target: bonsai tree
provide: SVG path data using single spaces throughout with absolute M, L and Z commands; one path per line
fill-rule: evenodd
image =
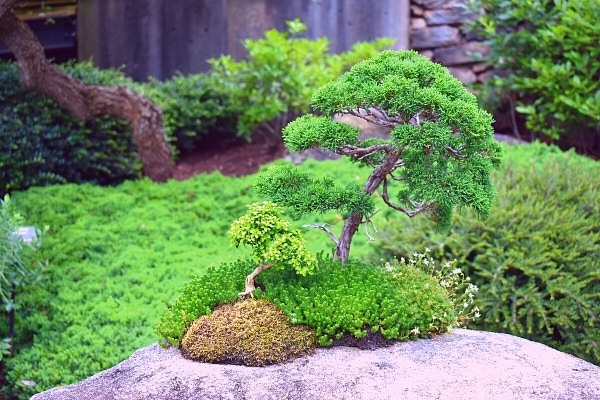
M 306 249 L 304 238 L 299 230 L 291 230 L 289 221 L 282 217 L 283 209 L 274 203 L 266 201 L 251 204 L 246 214 L 234 221 L 230 229 L 232 244 L 237 247 L 241 244 L 250 246 L 252 250 L 252 255 L 259 264 L 253 272 L 247 276 L 245 284 L 245 291 L 238 294 L 243 298 L 252 297 L 252 293 L 255 289 L 255 280 L 258 274 L 271 267 L 292 267 L 298 274 L 305 275 L 316 269 L 317 263 L 315 256 Z
M 349 71 L 319 89 L 312 97 L 312 105 L 321 115 L 304 115 L 291 122 L 283 131 L 284 144 L 291 151 L 302 151 L 312 148 L 322 148 L 347 157 L 372 170 L 363 186 L 353 185 L 341 186 L 332 179 L 316 179 L 290 165 L 276 165 L 260 175 L 256 187 L 258 191 L 280 205 L 292 208 L 296 215 L 335 210 L 347 215 L 340 236 L 336 237 L 324 224 L 313 226 L 325 231 L 336 245 L 334 258 L 346 263 L 353 237 L 362 223 L 368 223 L 375 210 L 371 195 L 379 189 L 386 205 L 411 217 L 423 213 L 435 220 L 442 229 L 450 227 L 454 207 L 470 207 L 483 217 L 488 216 L 495 197 L 495 191 L 490 179 L 490 171 L 501 162 L 501 148 L 493 137 L 492 116 L 478 106 L 477 100 L 448 70 L 413 51 L 385 51 L 376 56 L 357 64 Z M 358 128 L 331 117 L 348 114 L 391 129 L 390 139 L 362 138 Z M 395 187 L 395 198 L 389 193 Z

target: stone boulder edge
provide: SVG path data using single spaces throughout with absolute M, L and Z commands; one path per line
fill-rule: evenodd
M 163 349 L 157 343 L 138 350 L 128 359 L 79 383 L 50 390 L 33 396 L 31 400 L 147 400 L 220 399 L 242 400 L 350 399 L 375 400 L 390 399 L 419 400 L 424 399 L 563 400 L 600 400 L 600 367 L 538 343 L 506 334 L 457 329 L 451 333 L 433 338 L 400 343 L 371 351 L 345 347 L 318 349 L 316 353 L 284 364 L 256 367 L 200 363 L 184 359 L 177 348 Z

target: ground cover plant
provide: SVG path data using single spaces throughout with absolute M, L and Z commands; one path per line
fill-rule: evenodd
M 463 212 L 456 216 L 450 234 L 438 235 L 429 221 L 385 218 L 384 224 L 380 226 L 380 240 L 374 243 L 375 254 L 383 258 L 407 256 L 417 244 L 428 246 L 435 258 L 456 258 L 458 267 L 466 273 L 480 289 L 478 300 L 483 316 L 468 327 L 512 334 L 540 342 L 600 365 L 600 295 L 598 288 L 600 281 L 600 206 L 598 200 L 600 193 L 600 164 L 593 160 L 538 143 L 507 148 L 504 166 L 493 175 L 498 189 L 495 212 L 484 222 L 471 212 Z
M 209 267 L 250 255 L 248 249 L 232 247 L 227 233 L 232 222 L 246 211 L 245 206 L 261 199 L 251 189 L 257 177 L 228 178 L 215 173 L 200 175 L 182 182 L 172 181 L 157 186 L 147 179 L 125 182 L 117 186 L 100 187 L 89 184 L 37 187 L 13 194 L 13 202 L 17 211 L 28 217 L 28 224 L 42 227 L 49 225 L 39 257 L 49 262 L 43 280 L 44 285 L 20 297 L 23 306 L 17 312 L 15 332 L 17 341 L 15 358 L 7 360 L 6 369 L 10 393 L 27 399 L 34 393 L 59 385 L 73 383 L 114 365 L 129 356 L 132 352 L 157 340 L 154 331 L 166 307 L 173 304 L 181 287 L 193 276 L 204 274 Z M 341 162 L 323 162 L 309 161 L 303 167 L 319 176 L 333 170 L 350 181 L 362 173 Z M 307 243 L 313 252 L 324 250 L 317 231 L 307 232 Z M 357 240 L 356 256 L 370 252 L 369 239 Z M 332 223 L 340 217 L 331 212 L 324 219 Z M 311 221 L 305 219 L 293 222 L 296 229 Z M 235 291 L 234 296 L 243 289 L 244 277 Z M 31 388 L 22 381 L 32 381 L 37 384 Z M 0 330 L 1 337 L 7 337 L 5 330 Z M 6 329 L 8 323 L 2 323 L 0 329 Z

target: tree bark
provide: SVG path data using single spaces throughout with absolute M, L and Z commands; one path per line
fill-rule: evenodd
M 4 43 L 17 59 L 20 72 L 20 81 L 23 88 L 52 98 L 75 117 L 85 121 L 101 115 L 108 115 L 127 121 L 133 132 L 133 138 L 143 165 L 144 173 L 154 181 L 163 182 L 171 177 L 174 166 L 170 149 L 165 138 L 161 110 L 153 102 L 125 87 L 113 86 L 87 85 L 69 76 L 46 59 L 43 48 L 27 24 L 17 18 L 12 9 L 17 0 L 0 0 L 0 42 Z
M 255 280 L 258 275 L 263 271 L 273 266 L 273 264 L 267 264 L 261 263 L 253 272 L 246 277 L 245 284 L 245 291 L 238 294 L 242 299 L 246 299 L 253 296 L 253 291 L 256 289 L 255 284 Z
M 361 213 L 355 212 L 350 215 L 344 222 L 341 234 L 334 253 L 334 260 L 340 259 L 345 266 L 349 257 L 350 248 L 352 240 L 362 222 L 364 217 Z M 400 156 L 400 150 L 393 151 L 389 147 L 386 151 L 387 155 L 380 165 L 372 172 L 363 186 L 362 190 L 368 195 L 372 195 L 385 180 L 389 174 L 395 170 L 397 162 Z

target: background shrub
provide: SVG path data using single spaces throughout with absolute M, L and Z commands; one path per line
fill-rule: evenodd
M 600 18 L 600 8 L 597 0 L 535 0 L 524 2 L 497 0 L 471 0 L 471 5 L 478 10 L 482 8 L 486 12 L 474 25 L 474 30 L 491 44 L 491 62 L 500 73 L 488 83 L 491 96 L 498 96 L 501 103 L 509 102 L 511 107 L 526 118 L 525 126 L 537 135 L 544 135 L 552 139 L 562 138 L 563 143 L 576 143 L 581 150 L 598 154 L 600 150 L 600 56 L 600 31 L 596 23 Z
M 481 220 L 469 211 L 457 215 L 450 233 L 436 233 L 434 227 L 426 220 L 391 219 L 380 226 L 381 241 L 374 243 L 379 255 L 387 258 L 409 254 L 416 245 L 427 245 L 435 258 L 458 258 L 458 264 L 480 289 L 478 300 L 483 316 L 470 327 L 499 332 L 506 332 L 540 342 L 600 365 L 600 294 L 597 289 L 600 282 L 600 202 L 600 166 L 597 162 L 571 152 L 562 153 L 556 148 L 537 143 L 506 148 L 504 166 L 492 176 L 499 194 L 489 219 Z
M 327 38 L 312 40 L 299 36 L 308 28 L 297 19 L 293 21 L 287 21 L 288 31 L 283 33 L 274 29 L 266 31 L 262 39 L 246 39 L 243 44 L 247 52 L 247 60 L 235 61 L 229 56 L 223 56 L 209 61 L 212 69 L 210 73 L 213 85 L 225 94 L 228 105 L 237 116 L 237 135 L 249 139 L 255 134 L 265 135 L 270 139 L 280 140 L 282 128 L 298 115 L 308 112 L 310 108 L 310 98 L 317 88 L 338 76 L 357 62 L 371 57 L 393 44 L 393 39 L 384 38 L 369 42 L 361 42 L 354 45 L 348 52 L 334 55 L 328 53 L 329 42 Z
M 215 85 L 208 75 L 200 73 L 183 76 L 177 75 L 163 82 L 151 78 L 147 84 L 139 84 L 139 90 L 155 102 L 163 111 L 163 120 L 165 131 L 176 151 L 181 154 L 189 153 L 195 150 L 200 143 L 215 142 L 224 145 L 236 138 L 236 124 L 238 115 L 235 111 L 227 102 L 227 97 L 220 88 Z
M 17 65 L 11 62 L 0 62 L 0 194 L 35 186 L 69 182 L 90 182 L 103 185 L 117 183 L 124 180 L 141 176 L 142 166 L 133 144 L 131 132 L 124 122 L 110 117 L 100 117 L 87 122 L 79 121 L 62 109 L 51 99 L 23 90 L 19 82 L 19 73 Z M 128 82 L 118 71 L 111 70 L 101 71 L 94 68 L 89 63 L 65 65 L 65 69 L 69 73 L 88 84 L 120 84 Z

